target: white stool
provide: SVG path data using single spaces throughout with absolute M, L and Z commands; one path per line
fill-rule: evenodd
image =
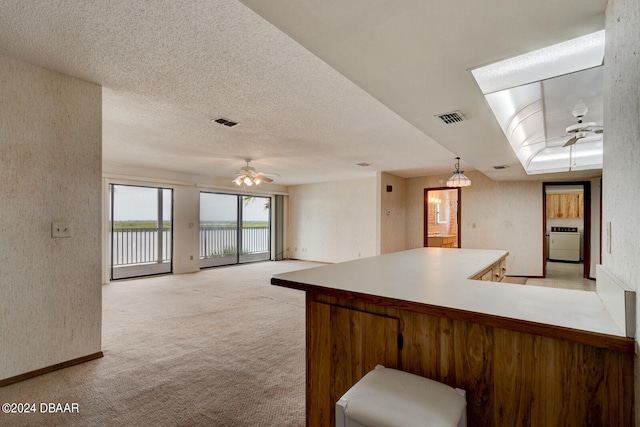
M 347 391 L 336 404 L 336 427 L 404 427 L 421 426 L 466 427 L 466 399 L 464 390 L 456 389 L 442 383 L 402 371 L 388 368 L 378 365 Z

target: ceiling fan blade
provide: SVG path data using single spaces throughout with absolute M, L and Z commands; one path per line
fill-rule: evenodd
M 568 140 L 563 146 L 563 147 L 567 147 L 572 145 L 576 143 L 579 138 L 576 136 L 574 136 Z
M 255 177 L 265 182 L 273 182 L 273 179 L 269 178 L 264 175 L 260 173 L 258 173 Z

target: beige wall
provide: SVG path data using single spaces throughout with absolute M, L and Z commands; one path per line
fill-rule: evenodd
M 101 88 L 96 85 L 0 56 L 0 211 L 0 379 L 4 379 L 101 351 L 101 254 L 100 250 L 101 206 Z M 58 221 L 69 223 L 73 237 L 51 238 L 51 224 Z
M 472 171 L 466 174 L 472 181 L 472 185 L 462 189 L 461 200 L 461 245 L 465 248 L 503 249 L 509 251 L 507 262 L 507 270 L 509 275 L 542 276 L 543 245 L 542 212 L 542 182 L 496 182 L 477 172 Z M 449 175 L 406 179 L 406 197 L 405 240 L 407 249 L 423 246 L 424 234 L 424 210 L 423 201 L 425 188 L 445 187 Z
M 379 173 L 380 185 L 380 223 L 379 227 L 380 231 L 380 254 L 390 253 L 404 250 L 406 246 L 405 241 L 406 192 L 406 180 L 388 173 Z M 387 186 L 391 186 L 391 192 L 387 192 Z
M 370 178 L 302 185 L 289 187 L 288 258 L 335 263 L 379 254 L 379 237 L 378 217 L 379 213 L 378 178 Z
M 633 0 L 609 0 L 606 13 L 606 53 L 604 116 L 605 138 L 603 176 L 603 265 L 623 282 L 637 292 L 640 291 L 640 227 L 638 217 L 640 206 L 640 88 L 640 2 Z M 636 411 L 636 424 L 640 416 L 640 362 L 636 354 L 636 385 L 635 389 Z M 611 230 L 610 240 L 605 236 L 609 223 Z M 640 327 L 636 327 L 636 343 L 640 338 Z M 636 303 L 640 305 L 640 298 L 636 298 Z M 637 305 L 636 311 L 640 312 Z

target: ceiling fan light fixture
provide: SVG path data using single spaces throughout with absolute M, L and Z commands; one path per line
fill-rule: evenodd
M 459 167 L 459 163 L 460 157 L 456 157 L 457 162 L 455 165 L 455 171 L 453 171 L 453 175 L 447 180 L 446 186 L 455 188 L 456 187 L 467 187 L 471 185 L 471 180 L 464 175 L 464 171 L 460 171 Z
M 259 172 L 253 167 L 248 165 L 251 159 L 245 159 L 246 166 L 242 167 L 238 173 L 238 175 L 232 182 L 237 185 L 246 187 L 255 185 L 256 186 L 264 182 L 273 182 L 273 179 L 265 176 L 265 172 Z

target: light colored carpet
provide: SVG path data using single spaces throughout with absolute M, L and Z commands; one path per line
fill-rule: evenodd
M 0 402 L 35 402 L 78 403 L 79 414 L 0 414 L 0 425 L 27 426 L 303 426 L 305 422 L 305 335 L 304 292 L 269 285 L 270 276 L 277 273 L 312 267 L 319 264 L 296 261 L 280 261 L 212 269 L 186 275 L 173 275 L 118 282 L 103 286 L 103 358 L 1 388 Z

